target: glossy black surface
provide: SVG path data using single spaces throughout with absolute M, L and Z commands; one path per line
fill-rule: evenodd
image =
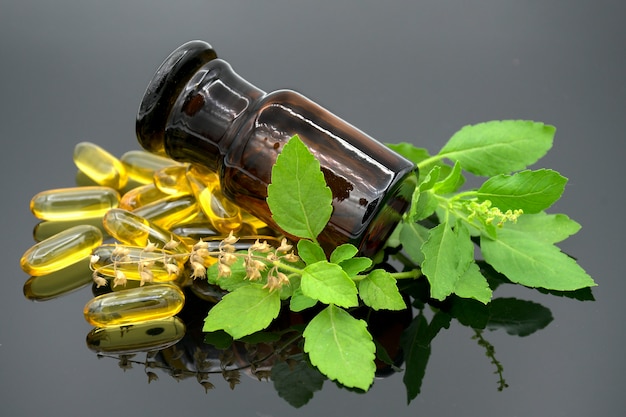
M 621 263 L 624 250 L 623 190 L 624 114 L 626 107 L 624 6 L 619 2 L 526 2 L 478 1 L 454 2 L 271 1 L 254 3 L 240 1 L 122 2 L 37 1 L 3 2 L 0 14 L 0 137 L 2 141 L 2 245 L 3 283 L 0 299 L 0 415 L 151 415 L 353 416 L 480 415 L 619 416 L 626 407 L 624 388 L 624 275 Z M 73 146 L 88 139 L 118 155 L 138 147 L 133 126 L 141 98 L 155 69 L 169 52 L 191 38 L 208 40 L 245 78 L 268 91 L 284 87 L 298 90 L 374 137 L 389 142 L 410 141 L 436 152 L 455 131 L 467 124 L 506 118 L 535 119 L 558 127 L 554 147 L 537 166 L 554 168 L 570 179 L 564 196 L 551 212 L 565 212 L 584 226 L 581 231 L 562 245 L 600 284 L 593 292 L 596 302 L 580 302 L 505 284 L 494 295 L 533 301 L 549 309 L 554 319 L 544 328 L 526 337 L 511 336 L 501 329 L 482 334 L 494 347 L 509 387 L 499 392 L 495 369 L 471 330 L 455 321 L 435 337 L 420 394 L 408 407 L 400 375 L 377 380 L 369 394 L 357 395 L 327 382 L 307 405 L 295 410 L 277 395 L 272 385 L 245 376 L 232 392 L 221 376 L 213 379 L 216 389 L 207 393 L 193 378 L 178 382 L 165 374 L 149 384 L 142 365 L 123 371 L 115 360 L 97 358 L 84 342 L 91 328 L 83 319 L 82 308 L 92 295 L 87 287 L 58 299 L 34 303 L 23 297 L 23 286 L 28 277 L 19 269 L 19 257 L 33 242 L 31 232 L 36 223 L 28 210 L 28 199 L 41 190 L 74 185 Z

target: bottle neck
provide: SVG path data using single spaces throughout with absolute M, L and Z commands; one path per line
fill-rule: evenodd
M 143 148 L 153 153 L 164 154 L 164 136 L 165 124 L 171 111 L 173 103 L 180 93 L 185 84 L 201 66 L 218 57 L 210 44 L 202 41 L 191 41 L 182 45 L 170 54 L 156 71 L 146 90 L 137 115 L 136 128 L 137 139 Z
M 259 99 L 266 93 L 249 83 L 234 72 L 228 63 L 220 59 L 214 59 L 199 68 L 180 93 L 173 106 L 166 124 L 164 143 L 165 152 L 175 160 L 199 163 L 211 169 L 216 169 L 234 139 L 229 128 Z

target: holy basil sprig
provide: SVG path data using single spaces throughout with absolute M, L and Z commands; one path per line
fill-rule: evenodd
M 374 380 L 376 347 L 365 321 L 353 317 L 348 310 L 363 304 L 373 309 L 404 310 L 407 306 L 395 283 L 397 278 L 414 278 L 421 275 L 418 270 L 393 274 L 381 269 L 372 269 L 372 259 L 357 256 L 358 249 L 352 244 L 341 245 L 334 249 L 328 258 L 316 238 L 329 221 L 332 210 L 332 194 L 325 182 L 319 163 L 298 137 L 293 137 L 283 148 L 272 170 L 272 182 L 269 188 L 267 201 L 275 221 L 282 229 L 300 239 L 297 246 L 300 262 L 285 262 L 276 257 L 266 261 L 265 274 L 272 268 L 277 268 L 288 278 L 288 284 L 277 289 L 246 279 L 248 274 L 242 260 L 230 265 L 230 275 L 221 278 L 216 266 L 207 270 L 208 281 L 231 291 L 208 313 L 203 330 L 209 332 L 224 330 L 236 339 L 264 329 L 278 315 L 282 299 L 288 299 L 291 311 L 300 311 L 320 304 L 323 308 L 307 325 L 303 332 L 304 348 L 310 360 L 324 375 L 346 386 L 367 390 Z
M 225 331 L 235 339 L 266 329 L 279 313 L 283 302 L 288 301 L 290 310 L 298 312 L 318 305 L 320 311 L 304 328 L 304 349 L 310 360 L 324 375 L 346 386 L 367 390 L 374 380 L 376 347 L 365 321 L 353 317 L 349 310 L 362 304 L 373 309 L 403 310 L 407 307 L 396 283 L 397 279 L 425 276 L 430 285 L 430 296 L 438 301 L 453 295 L 489 303 L 493 293 L 476 259 L 476 244 L 485 261 L 511 281 L 525 286 L 564 291 L 594 286 L 594 282 L 574 260 L 561 252 L 555 244 L 576 233 L 581 226 L 563 214 L 546 214 L 546 210 L 560 198 L 567 180 L 555 171 L 546 169 L 526 170 L 551 148 L 555 129 L 549 125 L 527 121 L 495 121 L 462 128 L 436 155 L 407 143 L 388 145 L 415 163 L 419 169 L 420 177 L 408 211 L 387 245 L 400 247 L 412 267 L 407 272 L 393 273 L 377 268 L 372 259 L 357 256 L 357 248 L 349 244 L 339 246 L 327 257 L 316 238 L 326 225 L 332 212 L 332 194 L 325 182 L 319 163 L 296 135 L 285 145 L 272 170 L 272 182 L 268 189 L 267 203 L 278 226 L 298 239 L 296 260 L 287 256 L 290 246 L 262 256 L 252 250 L 228 265 L 227 273 L 217 264 L 207 270 L 208 281 L 230 292 L 209 313 L 205 321 L 204 332 Z M 465 181 L 464 172 L 489 177 L 479 188 L 460 191 Z M 251 265 L 257 265 L 254 279 L 250 278 Z
M 473 239 L 478 240 L 482 256 L 496 270 L 513 282 L 530 287 L 567 291 L 593 286 L 595 281 L 571 258 L 554 245 L 580 230 L 580 225 L 563 214 L 546 214 L 545 210 L 554 204 L 562 195 L 567 179 L 555 171 L 547 169 L 526 170 L 551 148 L 555 131 L 554 127 L 531 121 L 493 121 L 465 127 L 456 133 L 437 155 L 430 156 L 427 151 L 406 143 L 389 146 L 416 163 L 422 173 L 419 186 L 413 196 L 411 209 L 400 226 L 399 239 L 407 255 L 420 266 L 430 284 L 432 297 L 441 300 L 453 294 L 487 303 L 491 298 L 491 292 L 475 261 Z M 478 189 L 459 191 L 464 182 L 463 170 L 477 176 L 490 177 Z M 415 222 L 435 216 L 439 225 L 429 230 L 416 226 Z M 444 158 L 453 161 L 453 166 L 443 163 Z

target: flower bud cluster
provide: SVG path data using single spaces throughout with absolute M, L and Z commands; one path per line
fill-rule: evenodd
M 516 223 L 518 218 L 523 214 L 523 210 L 519 209 L 513 210 L 507 210 L 506 212 L 502 212 L 498 207 L 492 207 L 492 203 L 489 199 L 479 203 L 475 201 L 471 201 L 467 206 L 470 211 L 468 218 L 468 222 L 476 218 L 479 219 L 488 225 L 492 224 L 497 221 L 496 226 L 501 227 L 508 221 Z

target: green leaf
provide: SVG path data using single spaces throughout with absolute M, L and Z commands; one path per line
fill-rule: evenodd
M 322 247 L 317 243 L 310 240 L 303 239 L 297 242 L 298 256 L 307 264 L 312 264 L 316 262 L 326 260 L 326 256 L 324 251 Z
M 369 268 L 373 263 L 372 259 L 365 257 L 355 257 L 342 261 L 339 265 L 346 273 L 351 278 L 355 276 Z
M 506 227 L 511 233 L 516 232 L 522 233 L 530 238 L 552 244 L 557 243 L 564 240 L 570 236 L 576 234 L 581 228 L 580 224 L 563 214 L 547 214 L 543 211 L 535 214 L 525 214 L 519 217 L 516 223 L 507 223 Z
M 396 281 L 390 273 L 381 269 L 376 269 L 368 274 L 366 278 L 358 282 L 359 295 L 365 304 L 375 310 L 385 309 L 390 310 L 402 310 L 407 307 L 396 285 Z
M 306 296 L 303 294 L 300 287 L 294 290 L 293 294 L 290 299 L 290 310 L 294 312 L 299 312 L 311 307 L 317 304 L 317 300 Z
M 274 219 L 278 226 L 286 232 L 298 237 L 314 240 L 328 223 L 332 212 L 332 192 L 327 186 L 319 163 L 296 134 L 285 144 L 272 169 L 271 183 L 268 187 L 267 203 Z
M 304 268 L 302 272 L 301 286 L 302 292 L 307 297 L 318 300 L 326 304 L 335 304 L 342 307 L 352 307 L 358 305 L 357 290 L 355 284 L 340 266 L 326 261 L 319 261 Z
M 555 171 L 547 169 L 541 169 L 534 171 L 524 171 L 511 175 L 501 175 L 490 178 L 477 190 L 477 197 L 479 201 L 490 200 L 494 206 L 503 211 L 521 209 L 526 213 L 537 213 L 546 209 L 560 198 L 568 180 Z
M 463 184 L 465 180 L 462 174 L 461 164 L 457 161 L 454 166 L 451 172 L 444 179 L 439 181 L 434 184 L 433 189 L 436 193 L 443 194 L 451 193 L 457 191 Z
M 350 244 L 342 244 L 334 249 L 330 256 L 330 262 L 338 264 L 345 260 L 349 259 L 353 257 L 357 254 L 358 250 L 354 245 Z
M 504 120 L 506 121 L 494 121 L 467 126 L 455 133 L 441 150 L 438 155 L 461 163 L 463 169 L 480 176 L 492 176 L 500 174 L 505 174 L 524 169 L 545 155 L 552 145 L 555 128 L 538 122 L 526 121 Z
M 232 273 L 228 276 L 223 276 L 218 278 L 218 264 L 217 262 L 207 268 L 206 278 L 209 284 L 216 285 L 227 291 L 233 291 L 240 287 L 249 285 L 250 282 L 246 279 L 246 272 L 243 258 L 239 257 L 230 267 Z
M 312 367 L 305 361 L 298 361 L 292 366 L 286 362 L 279 361 L 272 367 L 271 376 L 275 389 L 280 397 L 287 401 L 293 407 L 298 408 L 306 404 L 313 396 L 315 392 L 321 390 L 324 382 L 326 378 L 316 369 Z
M 311 361 L 321 372 L 329 378 L 337 381 L 347 387 L 355 387 L 366 391 L 373 382 L 376 368 L 374 363 L 376 347 L 364 321 L 355 318 L 345 311 L 333 305 L 329 305 L 309 322 L 303 334 L 305 339 L 304 351 L 308 353 Z
M 398 153 L 417 165 L 417 164 L 430 157 L 428 150 L 424 148 L 419 148 L 410 143 L 405 142 L 401 142 L 396 144 L 386 144 L 386 146 Z
M 556 290 L 569 291 L 596 285 L 592 278 L 577 264 L 575 260 L 561 252 L 559 248 L 545 241 L 529 239 L 527 234 L 514 231 L 505 227 L 498 231 L 498 238 L 494 240 L 485 237 L 481 237 L 481 247 L 484 258 L 493 268 L 504 275 L 513 282 L 532 287 L 538 287 Z
M 423 262 L 424 258 L 421 248 L 424 243 L 428 238 L 429 234 L 429 229 L 417 223 L 411 222 L 406 222 L 402 224 L 402 228 L 400 231 L 400 238 L 403 248 L 406 253 L 415 263 L 420 264 Z
M 553 319 L 550 310 L 540 304 L 525 300 L 521 300 L 513 298 L 495 298 L 490 305 L 490 316 L 486 327 L 491 330 L 503 328 L 509 335 L 526 336 L 546 327 Z
M 203 331 L 208 332 L 223 330 L 230 334 L 235 340 L 242 337 L 264 329 L 276 318 L 280 310 L 281 301 L 278 290 L 270 292 L 259 284 L 252 284 L 239 288 L 225 295 L 209 312 L 204 322 Z
M 422 182 L 418 184 L 417 189 L 422 192 L 432 189 L 437 182 L 439 178 L 441 170 L 441 166 L 434 166 L 428 173 Z
M 422 271 L 429 281 L 431 288 L 431 296 L 436 299 L 443 300 L 454 291 L 458 281 L 474 258 L 474 248 L 467 228 L 458 222 L 453 230 L 448 223 L 444 222 L 430 230 L 429 237 L 422 247 L 425 260 L 422 264 Z
M 460 297 L 467 298 L 473 298 L 485 304 L 489 303 L 492 296 L 492 292 L 486 279 L 481 273 L 479 267 L 475 262 L 471 262 L 468 268 L 455 285 L 454 293 Z

